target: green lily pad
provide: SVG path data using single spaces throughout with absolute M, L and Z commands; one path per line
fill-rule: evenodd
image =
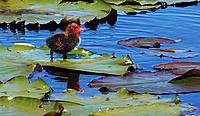
M 49 50 L 48 46 L 44 45 L 44 46 L 39 47 L 40 50 Z
M 0 81 L 4 82 L 16 76 L 29 76 L 33 71 L 35 67 L 35 64 L 33 64 L 29 62 L 27 62 L 25 58 L 19 53 L 15 51 L 8 51 L 7 49 L 4 49 L 0 50 L 1 57 L 0 58 L 0 62 L 1 60 L 0 65 L 1 65 L 0 70 Z
M 143 104 L 145 105 L 131 106 L 124 108 L 122 107 L 109 109 L 103 110 L 99 110 L 101 111 L 94 113 L 92 113 L 88 116 L 116 116 L 120 114 L 120 115 L 127 116 L 148 116 L 146 115 L 151 116 L 168 116 L 166 115 L 175 116 L 180 116 L 182 114 L 181 111 L 187 111 L 187 108 L 182 108 L 182 107 L 178 105 L 174 106 L 167 105 L 155 104 L 151 105 Z
M 77 55 L 86 56 L 90 56 L 94 54 L 94 53 L 86 49 L 82 48 L 77 48 L 79 49 L 75 49 L 70 52 L 67 53 L 67 55 Z
M 52 20 L 56 21 L 58 24 L 60 21 L 64 16 L 65 13 L 69 19 L 74 18 L 80 17 L 80 19 L 84 21 L 87 17 L 92 17 L 92 19 L 97 18 L 102 18 L 106 17 L 109 13 L 111 9 L 111 7 L 103 1 L 101 0 L 96 0 L 96 2 L 90 3 L 84 1 L 80 1 L 75 3 L 71 1 L 66 2 L 62 2 L 62 4 L 58 4 L 62 1 L 60 0 L 48 0 L 50 1 L 44 0 L 39 1 L 27 0 L 22 0 L 24 1 L 19 0 L 15 0 L 11 1 L 0 1 L 0 5 L 1 11 L 0 15 L 1 17 L 1 23 L 5 22 L 9 23 L 16 19 L 21 21 L 24 20 L 28 23 L 33 22 L 46 23 Z
M 0 97 L 0 114 L 3 114 L 5 116 L 7 115 L 12 116 L 42 116 L 40 115 L 47 116 L 52 116 L 61 115 L 64 108 L 63 108 L 61 104 L 54 102 L 50 102 L 43 104 L 42 103 L 40 99 L 25 97 L 13 97 L 4 96 Z
M 118 58 L 112 58 L 114 57 L 113 55 L 103 54 L 102 55 L 94 54 L 93 52 L 86 49 L 82 48 L 75 49 L 68 53 L 67 56 L 75 55 L 80 55 L 83 57 L 73 58 L 69 58 L 65 60 L 59 60 L 52 62 L 50 62 L 50 56 L 48 56 L 49 52 L 48 50 L 40 50 L 41 48 L 39 49 L 32 50 L 28 52 L 25 52 L 27 51 L 20 53 L 22 54 L 28 59 L 33 62 L 41 64 L 43 67 L 47 66 L 51 66 L 55 67 L 68 69 L 80 71 L 84 71 L 92 73 L 107 74 L 117 75 L 121 75 L 127 73 L 129 67 L 133 67 L 135 69 L 138 67 L 135 65 L 133 65 L 132 59 L 128 56 L 126 57 L 122 56 Z M 43 45 L 42 49 L 46 49 Z
M 96 53 L 92 53 L 94 52 L 88 50 L 84 48 L 75 48 L 77 49 L 73 49 L 72 51 L 67 53 L 67 56 L 74 55 L 88 56 L 90 56 Z M 43 50 L 49 50 L 49 48 L 45 45 L 46 46 L 42 46 L 38 49 Z
M 51 66 L 56 67 L 69 69 L 74 70 L 89 72 L 93 73 L 118 75 L 120 75 L 124 74 L 128 72 L 128 68 L 130 67 L 134 67 L 136 70 L 136 65 L 133 65 L 133 63 L 129 56 L 125 57 L 123 56 L 119 58 L 113 58 L 113 56 L 109 56 L 105 57 L 99 56 L 101 57 L 97 56 L 99 57 L 94 58 L 96 57 L 85 59 L 87 58 L 81 59 L 68 59 L 65 61 L 47 62 L 37 62 L 39 63 L 43 66 Z
M 0 50 L 3 49 L 7 49 L 7 47 L 1 46 L 0 45 Z
M 194 57 L 198 55 L 198 53 L 195 53 L 190 50 L 184 49 L 178 49 L 170 48 L 168 49 L 153 49 L 148 52 L 143 52 L 141 53 L 154 56 L 165 57 L 169 57 L 177 59 L 189 58 Z
M 9 23 L 13 21 L 26 21 L 26 23 L 38 22 L 41 23 L 46 23 L 53 20 L 59 23 L 60 21 L 64 16 L 66 14 L 68 19 L 70 19 L 80 17 L 81 22 L 88 22 L 94 19 L 94 18 L 101 19 L 105 17 L 110 13 L 111 9 L 112 8 L 126 12 L 126 13 L 131 12 L 138 12 L 133 9 L 140 9 L 157 8 L 161 6 L 162 5 L 158 3 L 163 3 L 163 2 L 167 5 L 179 4 L 183 3 L 185 4 L 193 2 L 198 2 L 194 0 L 169 0 L 165 1 L 159 0 L 133 0 L 135 1 L 129 0 L 84 0 L 73 0 L 75 1 L 68 0 L 70 1 L 64 0 L 42 0 L 38 1 L 28 0 L 11 0 L 13 1 L 8 0 L 2 1 L 0 1 L 0 23 L 6 22 Z
M 6 66 L 10 63 L 14 62 L 15 59 L 19 63 L 25 64 L 27 63 L 32 66 L 33 64 L 33 66 L 38 63 L 45 67 L 46 66 L 51 66 L 56 67 L 69 69 L 73 70 L 82 71 L 93 73 L 104 74 L 121 75 L 127 73 L 129 68 L 130 67 L 131 67 L 136 70 L 137 66 L 133 64 L 132 59 L 128 56 L 125 57 L 123 56 L 116 58 L 112 55 L 105 54 L 101 55 L 95 54 L 92 52 L 88 50 L 82 48 L 76 49 L 72 51 L 67 54 L 68 56 L 73 55 L 81 55 L 82 57 L 69 58 L 66 60 L 61 60 L 57 59 L 57 61 L 52 62 L 50 61 L 49 50 L 39 50 L 41 49 L 45 49 L 44 47 L 39 49 L 34 49 L 28 50 L 23 48 L 27 48 L 23 46 L 25 46 L 26 45 L 18 45 L 17 48 L 19 50 L 20 48 L 20 51 L 11 51 L 12 52 L 6 51 L 2 51 L 2 53 L 7 54 L 11 53 L 9 54 L 11 55 L 5 55 L 3 56 L 8 58 L 1 58 L 7 63 Z M 15 56 L 17 55 L 20 57 L 18 61 Z M 12 57 L 14 57 L 15 58 L 10 61 L 8 60 Z M 19 66 L 14 66 L 17 69 L 19 69 Z M 9 47 L 12 48 L 16 46 L 17 45 Z M 11 77 L 17 76 L 21 75 L 15 75 Z M 26 70 L 29 69 L 26 66 Z M 21 76 L 26 76 L 27 75 L 23 75 Z M 3 61 L 2 64 L 4 64 L 5 65 Z M 13 64 L 9 65 L 13 66 Z M 29 74 L 31 73 L 30 71 Z
M 185 81 L 181 83 L 169 83 L 169 81 L 177 77 L 177 75 L 175 75 L 167 71 L 159 72 L 154 72 L 146 71 L 144 72 L 131 72 L 124 76 L 110 76 L 104 77 L 97 79 L 92 80 L 89 85 L 91 87 L 106 87 L 111 91 L 116 91 L 120 89 L 121 88 L 125 88 L 132 92 L 141 93 L 161 94 L 184 93 L 197 92 L 199 92 L 200 90 L 200 83 L 199 85 L 200 79 L 198 75 L 198 77 L 194 79 L 189 81 Z M 188 80 L 192 78 L 190 75 L 191 78 L 188 78 Z
M 156 9 L 162 6 L 160 5 L 148 5 L 144 6 L 138 5 L 125 5 L 127 4 L 123 5 L 124 4 L 120 5 L 111 5 L 112 8 L 118 11 L 122 11 L 127 14 L 134 14 L 139 13 L 143 11 L 151 10 L 152 9 Z
M 28 50 L 32 50 L 36 48 L 34 45 L 25 43 L 15 43 L 15 45 L 13 46 L 8 47 L 8 49 L 15 50 L 20 50 L 18 51 L 22 50 L 20 51 Z
M 37 98 L 42 98 L 45 94 L 46 93 L 51 91 L 51 88 L 40 78 L 39 78 L 33 82 L 31 83 L 30 83 L 28 78 L 24 76 L 18 76 L 16 77 L 15 77 L 11 79 L 5 83 L 1 84 L 0 87 L 0 96 L 8 96 L 12 97 L 21 96 Z
M 165 108 L 166 112 L 172 112 L 172 110 L 178 114 L 193 110 L 191 106 L 187 105 L 182 106 L 182 104 L 177 104 L 179 103 L 177 98 L 173 99 L 160 99 L 157 96 L 148 94 L 133 94 L 129 93 L 126 89 L 122 88 L 116 94 L 100 96 L 101 95 L 90 97 L 92 98 L 83 98 L 78 96 L 75 92 L 71 91 L 65 92 L 67 94 L 67 98 L 65 100 L 80 104 L 82 104 L 83 105 L 70 106 L 67 102 L 65 105 L 65 102 L 60 102 L 66 110 L 67 111 L 63 111 L 63 114 L 67 113 L 67 114 L 79 116 L 80 115 L 88 115 L 92 113 L 90 112 L 95 112 L 102 111 L 110 109 L 125 109 L 130 108 L 131 112 L 133 110 L 141 110 L 141 108 L 145 108 L 151 109 L 151 107 L 154 106 L 160 106 L 164 108 L 170 107 L 169 111 Z M 143 114 L 143 113 L 162 114 L 163 109 L 155 108 L 151 110 L 144 110 L 141 112 L 137 112 L 138 115 Z M 55 95 L 56 99 L 59 97 Z M 94 113 L 93 113 L 91 114 L 96 114 Z M 119 112 L 118 113 L 121 115 Z

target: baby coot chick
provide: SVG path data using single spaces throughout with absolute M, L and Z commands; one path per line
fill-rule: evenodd
M 53 52 L 54 52 L 58 53 L 63 54 L 63 59 L 66 59 L 66 54 L 71 51 L 76 47 L 78 47 L 81 41 L 80 34 L 80 32 L 83 32 L 83 30 L 79 25 L 75 23 L 73 23 L 69 24 L 66 28 L 66 30 L 61 32 L 57 34 L 55 34 L 50 37 L 46 40 L 46 45 L 49 47 L 51 56 L 51 60 L 53 60 Z

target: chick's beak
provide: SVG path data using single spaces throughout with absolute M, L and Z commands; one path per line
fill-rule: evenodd
M 83 28 L 79 28 L 78 31 L 79 32 L 83 32 L 85 30 Z

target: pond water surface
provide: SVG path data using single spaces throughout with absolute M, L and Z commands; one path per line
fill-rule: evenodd
M 117 40 L 126 40 L 133 37 L 162 37 L 171 39 L 176 40 L 181 40 L 180 42 L 173 44 L 166 44 L 161 47 L 164 48 L 179 48 L 190 49 L 195 52 L 200 53 L 200 38 L 199 40 L 200 34 L 200 5 L 195 6 L 190 6 L 182 8 L 178 7 L 169 7 L 166 9 L 159 9 L 154 12 L 149 12 L 145 14 L 127 15 L 122 12 L 118 12 L 118 18 L 116 24 L 112 27 L 107 24 L 103 24 L 98 26 L 97 30 L 90 30 L 81 25 L 85 30 L 82 34 L 81 32 L 82 42 L 79 48 L 85 48 L 90 50 L 98 54 L 105 53 L 115 53 L 118 57 L 122 55 L 130 55 L 134 62 L 140 67 L 146 70 L 154 70 L 151 66 L 158 64 L 178 61 L 179 62 L 186 61 L 199 62 L 200 55 L 192 58 L 180 59 L 174 59 L 166 57 L 161 58 L 154 56 L 149 56 L 140 53 L 145 49 L 127 47 L 117 44 Z M 38 47 L 45 45 L 45 39 L 49 37 L 52 33 L 56 33 L 61 30 L 56 30 L 55 32 L 51 32 L 46 30 L 42 30 L 38 32 L 30 31 L 26 30 L 25 34 L 18 33 L 14 34 L 8 30 L 4 30 L 0 29 L 0 45 L 6 46 L 10 46 L 17 42 L 23 42 L 32 44 Z M 40 75 L 54 90 L 54 92 L 58 93 L 66 89 L 70 84 L 67 85 L 68 78 L 60 76 L 54 76 L 44 71 Z M 100 94 L 97 88 L 89 88 L 87 85 L 91 80 L 96 78 L 103 77 L 102 75 L 73 74 L 72 72 L 72 77 L 79 77 L 79 84 L 80 88 L 83 88 L 84 92 L 80 92 L 80 95 L 85 96 L 91 96 L 95 95 Z M 183 102 L 190 103 L 200 109 L 200 93 L 189 93 L 191 94 L 165 95 L 159 95 L 162 97 L 171 97 L 178 96 Z M 199 109 L 196 113 L 200 114 Z

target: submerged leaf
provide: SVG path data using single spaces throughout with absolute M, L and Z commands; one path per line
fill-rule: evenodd
M 200 85 L 199 83 L 200 79 L 197 78 L 196 80 L 190 81 L 183 83 L 176 84 L 167 82 L 173 79 L 177 76 L 167 71 L 161 72 L 151 72 L 145 71 L 147 72 L 131 72 L 129 73 L 125 76 L 110 76 L 104 77 L 97 79 L 92 80 L 89 85 L 91 87 L 108 87 L 110 91 L 116 91 L 120 89 L 121 88 L 125 88 L 132 92 L 141 93 L 161 94 L 184 93 L 191 92 L 199 92 L 200 90 Z
M 196 53 L 191 52 L 191 50 L 183 49 L 175 49 L 171 48 L 169 49 L 153 49 L 148 52 L 142 52 L 143 54 L 154 55 L 152 56 L 167 57 L 176 58 L 178 59 L 185 58 L 189 58 L 199 55 Z
M 147 43 L 159 42 L 160 43 L 175 43 L 176 41 L 170 39 L 158 37 L 136 37 L 134 38 L 130 38 L 127 40 L 133 40 L 137 42 L 141 42 L 142 44 L 142 42 Z
M 165 3 L 167 5 L 172 5 L 176 4 L 180 3 L 178 4 L 184 3 L 182 4 L 186 3 L 184 4 L 190 4 L 190 2 L 197 2 L 194 0 L 186 0 L 188 1 L 182 0 L 164 0 L 166 1 L 158 0 L 104 0 L 109 3 L 113 3 L 118 5 L 122 4 L 137 5 L 145 5 L 143 6 L 152 5 L 150 6 L 159 4 L 163 3 L 163 4 Z
M 179 84 L 184 83 L 190 83 L 192 87 L 193 86 L 196 86 L 194 85 L 200 84 L 200 69 L 192 69 L 188 71 L 182 75 L 178 77 L 174 78 L 168 81 L 171 83 L 181 83 Z
M 136 48 L 149 48 L 153 47 L 158 48 L 160 47 L 160 43 L 175 43 L 175 41 L 170 39 L 165 38 L 153 37 L 138 37 L 134 38 L 130 38 L 127 40 L 122 40 L 118 41 L 118 44 L 131 47 Z
M 170 70 L 173 74 L 180 75 L 181 75 L 192 69 L 200 69 L 200 63 L 196 62 L 171 62 L 169 63 L 156 65 L 152 67 L 159 70 Z

